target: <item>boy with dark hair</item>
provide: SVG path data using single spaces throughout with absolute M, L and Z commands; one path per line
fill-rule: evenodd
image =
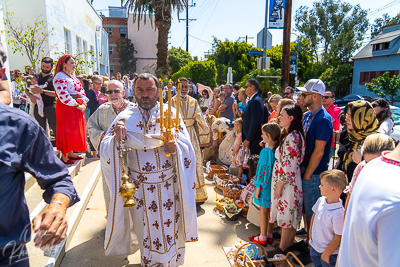
M 328 170 L 321 173 L 320 178 L 321 183 L 320 186 L 321 196 L 315 204 L 312 209 L 314 213 L 311 220 L 310 227 L 310 239 L 309 243 L 311 247 L 310 255 L 315 267 L 335 266 L 339 249 L 344 222 L 344 210 L 340 196 L 347 184 L 347 179 L 344 173 L 339 170 Z

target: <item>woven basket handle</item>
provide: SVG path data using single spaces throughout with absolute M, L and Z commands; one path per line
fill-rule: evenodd
M 286 258 L 287 260 L 289 256 L 291 256 L 295 259 L 296 259 L 298 263 L 299 263 L 301 267 L 305 267 L 304 266 L 302 263 L 297 257 L 294 253 L 290 252 L 288 252 L 286 256 Z
M 237 260 L 238 256 L 239 253 L 241 249 L 242 249 L 246 246 L 253 244 L 254 244 L 258 247 L 261 248 L 262 253 L 264 256 L 265 252 L 264 247 L 257 243 L 253 242 L 248 242 L 244 244 L 240 247 L 238 249 L 235 254 L 234 259 L 235 266 L 240 266 Z M 303 265 L 302 267 L 304 267 Z
M 250 257 L 246 254 L 244 256 L 244 265 L 245 267 L 247 262 L 248 264 L 249 265 L 247 266 L 256 267 Z
M 226 197 L 226 193 L 229 189 L 228 185 L 231 183 L 231 184 L 235 185 L 233 181 L 231 180 L 233 179 L 228 179 L 228 180 L 225 185 L 223 189 L 223 196 Z

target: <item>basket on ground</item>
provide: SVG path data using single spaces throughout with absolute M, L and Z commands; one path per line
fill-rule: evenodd
M 304 267 L 304 266 L 301 262 L 292 252 L 288 252 L 285 259 L 269 259 L 269 261 L 275 265 L 277 267 L 293 267 L 288 258 L 291 256 L 295 259 L 296 259 L 300 266 Z M 264 262 L 265 261 L 259 260 L 251 260 L 246 254 L 245 256 L 244 263 L 244 267 L 262 267 Z
M 214 174 L 218 174 L 218 175 L 222 174 L 226 174 L 226 173 L 228 169 L 226 166 L 222 165 L 213 165 L 207 164 L 207 168 L 208 176 L 212 179 L 214 176 Z
M 246 187 L 240 184 L 240 180 L 243 180 L 247 186 L 247 182 L 244 179 L 239 177 L 235 177 L 236 179 L 236 181 L 233 179 L 228 180 L 223 190 L 224 197 L 226 197 L 234 199 L 237 194 L 239 194 L 240 196 L 241 191 Z

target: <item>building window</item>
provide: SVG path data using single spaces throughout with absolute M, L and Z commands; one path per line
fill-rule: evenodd
M 385 70 L 383 71 L 376 71 L 364 72 L 360 72 L 360 80 L 359 84 L 361 85 L 365 85 L 365 83 L 370 83 L 374 77 L 375 78 L 382 76 L 385 72 L 389 72 L 389 77 L 393 77 L 393 75 L 399 75 L 399 70 Z
M 120 28 L 120 36 L 121 38 L 125 38 L 127 35 L 127 29 L 125 28 Z
M 109 55 L 113 55 L 113 47 L 109 46 Z
M 82 51 L 81 50 L 81 38 L 77 36 L 76 39 L 77 52 L 79 55 Z
M 112 28 L 110 27 L 108 27 L 108 35 L 111 36 L 112 36 L 113 32 L 112 34 Z
M 373 51 L 375 51 L 388 50 L 390 47 L 390 42 L 384 42 L 386 43 L 382 43 L 374 44 L 373 47 Z
M 69 54 L 71 53 L 70 44 L 70 32 L 66 29 L 64 27 L 64 36 L 65 50 L 65 54 Z
M 85 69 L 87 73 L 88 71 L 88 54 L 87 47 L 87 43 L 84 39 L 82 43 L 83 45 L 84 58 L 85 62 Z
M 114 67 L 112 64 L 110 67 L 110 74 L 113 74 L 114 72 Z
M 94 73 L 95 69 L 95 62 L 96 64 L 95 59 L 95 53 L 94 48 L 91 44 L 90 49 L 92 52 L 92 58 L 91 56 L 92 64 L 92 70 Z

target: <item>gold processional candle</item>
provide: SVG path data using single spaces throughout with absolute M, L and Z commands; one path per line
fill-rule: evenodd
M 177 90 L 177 94 L 176 98 L 177 100 L 176 107 L 177 105 L 176 112 L 176 133 L 179 133 L 179 121 L 180 105 L 181 89 L 181 84 L 179 78 L 178 81 Z
M 159 94 L 160 110 L 160 130 L 162 133 L 163 129 L 163 87 L 161 82 L 161 78 L 159 78 Z
M 171 106 L 171 92 L 172 88 L 171 84 L 171 80 L 170 78 L 168 85 L 168 126 L 170 130 L 172 126 L 171 123 L 171 115 L 172 111 Z

